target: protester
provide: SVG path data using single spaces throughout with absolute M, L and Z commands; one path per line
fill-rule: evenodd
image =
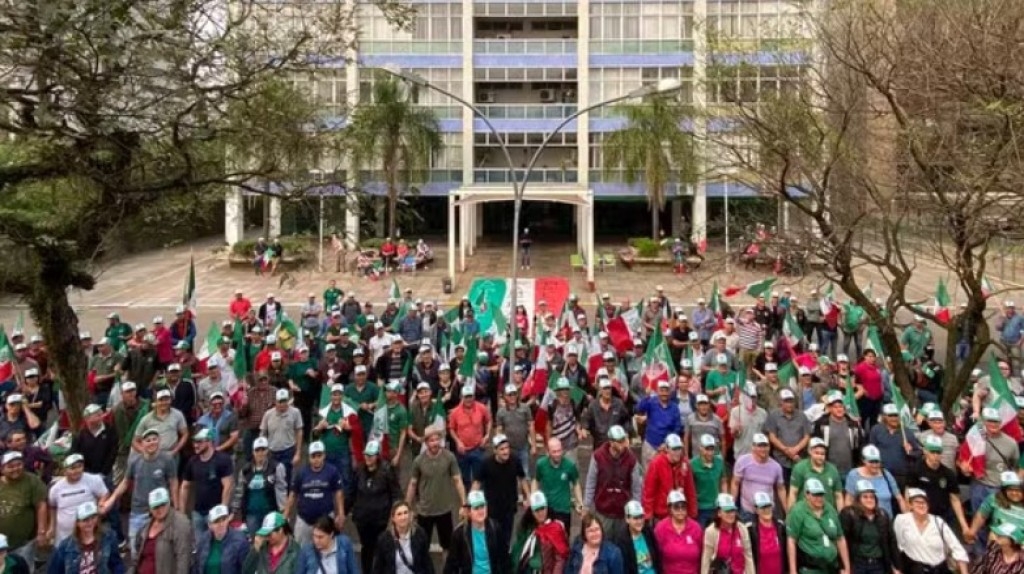
M 50 559 L 46 574 L 76 574 L 80 573 L 111 574 L 124 574 L 125 567 L 118 549 L 116 535 L 101 525 L 99 509 L 95 502 L 88 501 L 80 504 L 75 510 L 75 523 L 72 532 L 57 545 Z
M 389 525 L 377 540 L 373 561 L 372 570 L 363 570 L 364 574 L 391 574 L 397 572 L 399 563 L 411 574 L 434 574 L 433 560 L 430 554 L 430 541 L 426 533 L 414 522 L 410 505 L 402 500 L 391 506 Z
M 249 549 L 249 543 L 244 534 L 229 525 L 230 513 L 227 506 L 217 505 L 212 508 L 206 516 L 207 530 L 196 539 L 196 550 L 192 568 L 192 574 L 243 574 L 243 565 Z
M 581 521 L 581 535 L 573 544 L 568 562 L 564 571 L 567 574 L 583 574 L 597 572 L 606 572 L 610 574 L 623 574 L 625 570 L 621 553 L 617 546 L 604 538 L 604 529 L 601 522 L 593 515 L 585 514 Z
M 947 555 L 956 563 L 958 574 L 968 574 L 968 555 L 952 530 L 943 519 L 930 514 L 926 494 L 921 489 L 908 489 L 907 494 L 910 504 L 910 512 L 901 514 L 893 520 L 893 529 L 897 545 L 901 553 L 900 570 L 909 574 L 941 574 L 950 572 L 947 562 Z
M 654 574 L 662 571 L 662 562 L 661 553 L 653 529 L 645 520 L 645 510 L 639 502 L 630 500 L 625 509 L 626 522 L 615 524 L 609 538 L 619 549 L 623 558 L 625 574 Z
M 509 558 L 509 540 L 500 538 L 498 523 L 488 518 L 488 503 L 483 492 L 475 490 L 466 495 L 468 519 L 458 526 L 452 534 L 452 546 L 446 557 L 444 569 L 445 574 L 475 574 L 481 571 L 488 571 L 492 574 L 510 574 L 511 562 Z
M 568 533 L 562 523 L 549 517 L 546 496 L 541 492 L 534 492 L 529 499 L 529 510 L 525 512 L 519 526 L 511 554 L 513 565 L 513 572 L 517 574 L 557 574 L 562 572 L 568 559 L 569 549 Z
M 349 538 L 338 531 L 335 521 L 325 515 L 316 521 L 312 528 L 312 535 L 310 543 L 302 547 L 299 556 L 297 574 L 318 574 L 329 571 L 338 574 L 361 574 L 355 558 L 355 551 Z
M 186 574 L 190 573 L 194 541 L 192 525 L 186 516 L 172 508 L 170 494 L 166 488 L 156 488 L 148 493 L 149 516 L 136 534 L 134 547 L 139 550 L 135 563 L 135 572 L 141 573 L 152 572 L 156 574 Z

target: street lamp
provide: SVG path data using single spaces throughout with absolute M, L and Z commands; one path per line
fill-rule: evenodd
M 382 67 L 383 71 L 417 86 L 433 90 L 452 99 L 470 110 L 481 119 L 495 137 L 507 161 L 509 177 L 513 187 L 513 245 L 511 283 L 510 318 L 511 327 L 509 351 L 509 369 L 514 361 L 514 347 L 517 336 L 517 328 L 515 314 L 517 306 L 518 250 L 521 208 L 525 189 L 532 171 L 542 153 L 560 131 L 579 117 L 592 111 L 627 100 L 678 91 L 682 85 L 678 78 L 665 78 L 654 84 L 646 85 L 619 96 L 579 109 L 565 118 L 551 131 L 546 135 L 540 146 L 534 152 L 521 176 L 517 179 L 515 165 L 505 139 L 488 118 L 476 105 L 445 89 L 432 84 L 421 76 L 392 67 Z M 593 257 L 593 253 L 588 253 L 587 257 Z

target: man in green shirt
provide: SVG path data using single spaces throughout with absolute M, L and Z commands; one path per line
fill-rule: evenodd
M 579 480 L 579 474 L 577 466 L 572 461 L 565 457 L 561 441 L 553 437 L 547 441 L 547 455 L 538 459 L 532 486 L 532 490 L 543 492 L 547 498 L 550 517 L 561 522 L 567 531 L 570 531 L 571 515 L 574 508 L 579 514 L 583 508 L 582 502 L 583 498 L 582 487 Z
M 97 353 L 93 355 L 89 361 L 89 371 L 94 372 L 95 386 L 95 399 L 98 404 L 105 405 L 115 382 L 116 374 L 116 368 L 125 360 L 122 355 L 114 351 L 116 342 L 106 335 L 99 341 Z
M 825 502 L 838 511 L 843 510 L 845 498 L 843 491 L 843 484 L 836 466 L 827 460 L 827 445 L 823 439 L 814 436 L 810 441 L 808 449 L 809 457 L 801 460 L 793 467 L 788 494 L 790 508 L 797 502 L 800 493 L 809 479 L 817 479 L 831 496 L 825 496 Z
M 911 353 L 914 359 L 922 359 L 925 355 L 925 351 L 932 338 L 932 334 L 926 325 L 926 320 L 922 317 L 915 317 L 913 325 L 905 330 L 901 338 L 901 343 L 905 350 Z
M 346 500 L 350 500 L 352 482 L 351 441 L 351 426 L 359 419 L 354 409 L 343 402 L 344 387 L 340 384 L 333 384 L 330 389 L 330 400 L 329 405 L 317 412 L 318 421 L 312 432 L 313 439 L 321 441 L 325 447 L 326 461 L 338 468 L 342 476 L 343 489 L 346 495 Z
M 304 347 L 299 350 L 295 359 L 287 365 L 288 384 L 293 395 L 295 404 L 302 414 L 305 434 L 304 440 L 308 442 L 311 426 L 309 417 L 319 401 L 319 389 L 317 383 L 318 372 L 316 362 L 310 359 L 309 347 Z
M 737 373 L 729 369 L 729 357 L 724 354 L 719 354 L 716 358 L 716 370 L 709 372 L 706 379 L 705 386 L 705 394 L 711 399 L 713 404 L 720 405 L 731 404 L 733 391 L 737 386 Z
M 339 302 L 344 293 L 343 291 L 337 288 L 335 279 L 329 282 L 328 288 L 323 292 L 324 308 L 327 313 L 334 309 Z
M 717 512 L 717 497 L 720 492 L 727 492 L 727 485 L 724 462 L 721 456 L 716 453 L 716 438 L 709 434 L 700 435 L 700 452 L 690 460 L 691 469 L 697 494 L 698 512 L 697 519 L 703 529 L 710 524 Z
M 20 555 L 30 564 L 35 564 L 35 546 L 44 544 L 48 530 L 47 489 L 43 482 L 34 474 L 25 472 L 22 454 L 16 450 L 5 453 L 0 461 L 0 532 L 7 536 L 10 552 Z
M 404 492 L 408 484 L 412 460 L 411 451 L 406 443 L 408 430 L 410 423 L 409 415 L 405 406 L 399 401 L 399 397 L 404 394 L 404 385 L 401 381 L 393 380 L 386 385 L 387 426 L 388 440 L 392 457 L 391 464 L 398 472 L 400 485 Z
M 131 326 L 126 323 L 121 322 L 117 312 L 108 314 L 109 324 L 104 335 L 108 340 L 114 349 L 119 351 L 126 345 L 133 335 Z
M 353 382 L 344 388 L 344 396 L 353 404 L 358 405 L 358 415 L 364 436 L 360 437 L 363 443 L 369 442 L 368 436 L 373 427 L 374 411 L 377 405 L 379 394 L 379 390 L 375 383 L 367 381 L 367 370 L 365 366 L 359 365 L 354 370 L 354 377 Z
M 786 519 L 789 571 L 801 574 L 835 574 L 839 572 L 850 572 L 850 561 L 845 538 L 841 526 L 838 512 L 832 506 L 825 504 L 826 489 L 817 478 L 809 478 L 804 485 L 805 498 L 794 505 L 790 510 Z

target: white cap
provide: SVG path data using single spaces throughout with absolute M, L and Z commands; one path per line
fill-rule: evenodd
M 371 456 L 377 456 L 380 452 L 380 442 L 376 440 L 370 440 L 364 448 L 364 455 Z
M 814 352 L 819 350 L 817 343 L 810 343 L 808 346 L 808 350 Z
M 0 459 L 0 465 L 5 465 L 16 460 L 21 460 L 23 457 L 22 453 L 18 451 L 9 451 L 3 455 L 2 459 Z
M 836 358 L 837 362 L 849 362 L 849 359 L 847 355 L 843 354 L 838 354 Z
M 917 488 L 907 488 L 907 500 L 909 501 L 919 497 L 928 498 L 924 490 Z
M 156 395 L 156 399 L 172 398 L 172 392 L 168 389 L 164 388 L 159 390 Z
M 149 507 L 152 508 L 170 504 L 170 497 L 167 489 L 160 487 L 149 492 L 148 499 Z
M 538 490 L 532 493 L 529 498 L 530 508 L 533 510 L 538 510 L 542 509 L 547 508 L 548 504 L 547 499 L 543 492 Z
M 686 503 L 686 498 L 682 490 L 678 489 L 669 491 L 667 498 L 667 502 L 669 505 L 681 503 Z
M 984 421 L 1001 422 L 1001 418 L 999 412 L 995 408 L 987 407 L 982 410 L 982 417 Z
M 607 389 L 613 387 L 611 380 L 607 377 L 600 377 L 598 380 L 598 389 Z M 666 380 L 661 382 L 663 382 L 667 384 Z M 659 388 L 661 385 L 659 382 Z
M 13 393 L 8 396 L 6 400 L 6 404 L 10 405 L 11 404 L 21 404 L 23 401 L 23 396 L 18 393 Z
M 812 373 L 811 369 L 807 367 L 803 366 L 801 366 L 798 371 L 801 376 L 807 375 L 811 375 Z
M 625 515 L 628 517 L 644 517 L 644 511 L 643 507 L 640 502 L 634 500 L 630 500 L 625 506 Z
M 689 358 L 684 358 L 680 360 L 680 368 L 686 370 L 692 370 L 692 362 Z
M 778 371 L 778 367 L 776 363 L 773 362 L 769 362 L 765 364 L 765 371 L 768 372 L 776 372 Z
M 309 444 L 309 453 L 310 455 L 318 453 L 325 453 L 325 446 L 323 442 L 319 441 L 315 441 Z
M 1022 482 L 1018 474 L 1011 470 L 1000 473 L 1000 483 L 1001 487 L 1017 487 L 1021 486 Z
M 267 438 L 260 436 L 262 437 L 257 437 L 254 441 L 252 446 L 253 450 L 264 448 L 269 448 L 269 442 Z
M 710 434 L 704 434 L 700 436 L 699 442 L 701 447 L 706 448 L 715 447 L 717 442 L 714 436 Z
M 721 353 L 716 355 L 716 364 L 719 365 L 727 365 L 729 362 L 728 357 L 725 353 Z
M 14 347 L 16 351 L 26 350 L 29 346 L 25 343 L 23 342 L 15 345 L 15 347 Z
M 275 394 L 275 398 L 277 402 L 289 401 L 290 397 L 289 391 L 286 389 L 278 389 Z
M 889 403 L 883 405 L 882 411 L 884 415 L 888 416 L 893 415 L 898 415 L 899 411 L 895 404 Z
M 172 363 L 168 365 L 167 370 L 169 372 L 179 372 L 183 369 L 179 363 Z
M 618 425 L 614 425 L 610 427 L 607 435 L 610 440 L 617 441 L 621 441 L 627 439 L 627 434 L 622 426 Z
M 708 397 L 704 394 L 698 394 L 696 397 L 696 402 L 697 404 L 704 403 L 708 403 L 710 402 Z
M 769 493 L 761 491 L 763 492 L 756 492 L 754 495 L 754 500 L 753 500 L 755 508 L 764 508 L 773 506 L 774 503 L 772 497 Z
M 471 397 L 475 396 L 475 390 L 473 385 L 464 385 L 461 390 L 461 397 Z
M 874 485 L 871 481 L 865 479 L 861 479 L 856 481 L 855 489 L 857 494 L 868 493 L 868 492 L 872 493 L 876 492 Z
M 77 453 L 73 453 L 65 458 L 64 463 L 64 468 L 69 468 L 79 463 L 84 463 L 84 456 Z
M 789 389 L 781 389 L 779 395 L 781 400 L 791 400 L 795 399 L 794 393 Z
M 752 444 L 755 445 L 766 445 L 770 444 L 767 436 L 762 433 L 757 433 L 753 435 Z
M 809 450 L 818 447 L 822 447 L 827 448 L 827 444 L 825 440 L 819 437 L 812 437 L 809 442 Z
M 367 367 L 364 365 L 356 365 L 354 369 L 354 374 L 365 374 L 367 371 Z
M 134 390 L 137 390 L 137 386 L 134 382 L 130 381 L 125 381 L 121 383 L 121 390 L 122 392 Z
M 425 390 L 431 390 L 430 384 L 426 381 L 422 381 L 416 385 L 415 389 L 416 391 Z
M 682 449 L 683 446 L 682 441 L 678 434 L 672 433 L 666 436 L 664 443 L 667 448 L 673 450 L 678 449 Z
M 865 461 L 872 461 L 872 462 L 881 460 L 881 454 L 878 448 L 875 445 L 869 444 L 862 449 L 862 456 Z
M 500 446 L 503 442 L 504 443 L 510 442 L 507 436 L 503 434 L 498 434 L 493 437 L 492 442 L 493 446 L 496 447 Z
M 208 522 L 211 523 L 215 522 L 230 515 L 228 508 L 224 505 L 217 505 L 210 510 L 208 514 Z
M 344 391 L 344 386 L 341 384 L 336 383 L 331 385 L 330 390 L 331 393 L 343 393 Z
M 76 519 L 79 521 L 86 520 L 99 514 L 99 510 L 96 503 L 93 501 L 86 501 L 79 505 L 76 510 Z
M 598 333 L 598 337 L 601 339 L 606 339 L 609 337 L 608 336 L 607 332 L 603 331 L 601 331 Z

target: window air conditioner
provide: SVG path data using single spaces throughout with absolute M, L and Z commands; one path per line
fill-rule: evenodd
M 541 89 L 540 92 L 540 98 L 541 102 L 547 103 L 551 103 L 556 101 L 556 91 L 552 89 Z
M 495 94 L 492 92 L 488 92 L 487 91 L 479 93 L 478 98 L 479 103 L 491 104 L 495 102 Z

